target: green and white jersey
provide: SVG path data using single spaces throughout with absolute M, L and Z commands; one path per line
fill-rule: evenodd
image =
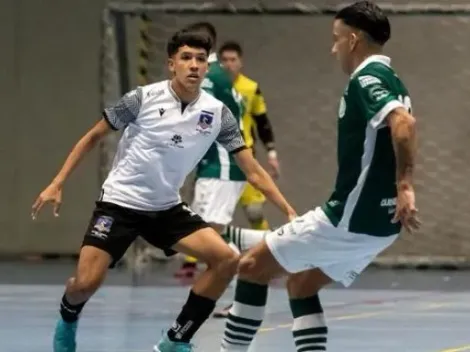
M 222 67 L 215 54 L 211 54 L 209 58 L 209 70 L 202 84 L 203 89 L 225 104 L 230 110 L 238 122 L 241 130 L 242 130 L 243 101 L 241 95 L 234 89 L 232 80 L 227 72 Z M 226 149 L 218 143 L 214 143 L 200 162 L 197 167 L 196 178 L 215 178 L 224 180 L 245 181 L 246 177 L 242 171 L 237 165 L 232 155 L 228 153 Z
M 350 232 L 379 236 L 387 236 L 399 233 L 401 224 L 392 224 L 396 206 L 396 164 L 390 129 L 385 120 L 389 113 L 399 107 L 403 107 L 411 112 L 411 101 L 407 89 L 390 65 L 390 58 L 380 55 L 375 55 L 366 59 L 351 76 L 340 102 L 338 116 L 338 142 L 337 146 L 338 170 L 334 192 L 322 208 L 334 226 L 343 228 Z

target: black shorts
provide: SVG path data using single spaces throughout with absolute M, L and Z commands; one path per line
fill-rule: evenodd
M 111 203 L 98 201 L 95 208 L 83 241 L 82 246 L 93 246 L 108 252 L 113 258 L 112 268 L 119 261 L 136 238 L 140 236 L 152 245 L 165 251 L 168 256 L 177 253 L 170 248 L 183 238 L 201 229 L 209 226 L 200 216 L 191 211 L 185 203 L 181 203 L 167 210 L 161 211 L 140 211 L 127 208 Z

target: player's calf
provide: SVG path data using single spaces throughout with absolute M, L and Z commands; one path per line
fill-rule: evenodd
M 238 254 L 234 252 L 212 228 L 208 227 L 197 231 L 191 235 L 180 240 L 172 249 L 195 257 L 207 264 L 207 268 L 205 272 L 201 274 L 193 286 L 188 298 L 180 313 L 166 335 L 159 343 L 155 349 L 162 352 L 173 351 L 174 346 L 189 346 L 189 343 L 195 334 L 212 312 L 214 310 L 216 302 L 226 289 L 236 272 L 238 264 L 239 258 Z
M 234 302 L 227 318 L 222 343 L 221 351 L 247 351 L 258 330 L 261 325 L 264 316 L 268 293 L 268 284 L 272 278 L 286 273 L 279 265 L 270 252 L 265 242 L 263 241 L 250 250 L 241 258 L 238 269 L 239 278 L 237 283 Z
M 110 264 L 112 260 L 110 255 L 102 250 L 91 246 L 84 246 L 81 250 L 76 275 L 68 280 L 65 292 L 62 298 L 60 306 L 60 312 L 61 318 L 57 323 L 54 335 L 53 348 L 54 352 L 74 352 L 76 349 L 76 335 L 78 319 L 88 299 L 96 292 L 103 282 Z
M 317 269 L 290 275 L 287 281 L 287 286 L 290 306 L 294 320 L 292 328 L 292 332 L 297 352 L 320 351 L 326 351 L 327 337 L 328 330 L 323 310 L 318 293 L 322 287 L 331 282 L 331 279 L 325 275 Z
M 90 246 L 84 246 L 81 250 L 79 260 L 75 277 L 70 278 L 67 283 L 65 295 L 68 302 L 72 305 L 80 304 L 86 301 L 98 290 L 105 278 L 107 271 L 112 260 L 110 255 L 103 250 Z

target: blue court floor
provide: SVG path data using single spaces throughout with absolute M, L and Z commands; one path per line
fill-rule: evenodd
M 328 352 L 453 352 L 470 351 L 470 272 L 390 271 L 370 269 L 348 291 L 334 285 L 321 293 L 330 328 Z M 125 271 L 115 271 L 110 274 L 106 285 L 89 303 L 84 311 L 79 331 L 78 352 L 150 352 L 153 345 L 176 316 L 188 293 L 188 284 L 173 279 L 171 273 L 174 268 L 157 265 L 141 279 L 138 286 L 131 284 L 131 275 Z M 63 291 L 63 284 L 73 269 L 73 263 L 54 263 L 50 264 L 32 263 L 0 263 L 0 352 L 51 352 L 51 335 L 58 312 L 58 302 Z M 291 319 L 286 293 L 280 284 L 271 289 L 266 321 L 251 350 L 260 352 L 277 351 L 295 351 L 290 332 Z M 224 324 L 222 320 L 210 319 L 196 337 L 196 351 L 218 352 L 220 339 Z M 229 288 L 219 305 L 229 303 L 233 290 Z

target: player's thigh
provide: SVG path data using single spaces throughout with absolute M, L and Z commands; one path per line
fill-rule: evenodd
M 258 204 L 262 205 L 266 200 L 265 196 L 259 190 L 249 183 L 247 183 L 240 198 L 240 204 L 245 207 L 254 204 Z
M 111 203 L 101 202 L 97 202 L 82 243 L 81 257 L 83 250 L 86 254 L 90 251 L 95 254 L 89 256 L 91 257 L 100 256 L 95 253 L 106 253 L 110 259 L 108 265 L 111 269 L 122 257 L 131 244 L 137 237 L 143 222 L 143 220 L 138 213 Z M 94 250 L 89 249 L 91 246 Z
M 210 265 L 222 260 L 227 260 L 238 257 L 217 232 L 185 203 L 181 203 L 165 211 L 159 212 L 153 225 L 147 227 L 146 231 L 142 233 L 143 238 L 153 245 L 165 251 L 166 255 L 172 255 L 178 252 L 194 257 Z
M 206 222 L 221 225 L 227 225 L 232 221 L 240 196 L 247 182 L 237 181 L 230 181 L 208 178 L 201 178 L 196 181 L 194 195 L 194 199 L 192 205 L 192 209 L 203 218 Z
M 376 255 L 393 242 L 394 238 L 383 238 L 347 232 L 343 229 L 334 227 L 321 209 L 318 208 L 305 214 L 266 236 L 266 241 L 275 258 L 284 269 L 292 274 L 299 273 L 313 269 L 317 269 L 333 281 L 341 282 L 344 286 L 349 286 L 370 261 Z
M 238 254 L 234 252 L 214 229 L 210 227 L 206 227 L 198 230 L 187 236 L 179 240 L 172 248 L 176 251 L 192 256 L 206 263 L 210 266 L 215 266 L 219 263 L 225 261 L 238 261 Z

